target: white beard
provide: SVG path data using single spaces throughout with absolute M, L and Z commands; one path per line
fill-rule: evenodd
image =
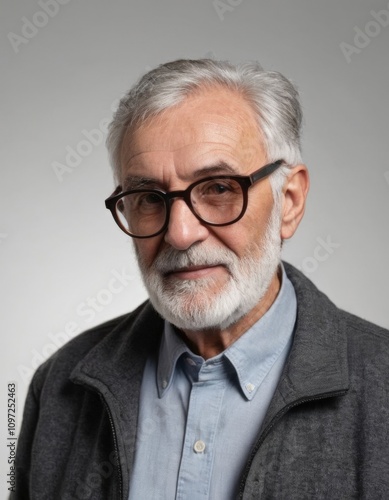
M 162 317 L 180 329 L 184 330 L 225 329 L 238 321 L 257 305 L 265 295 L 280 263 L 281 253 L 280 220 L 279 207 L 275 203 L 261 244 L 253 243 L 241 259 L 232 251 L 225 247 L 208 247 L 202 243 L 196 244 L 185 251 L 176 250 L 171 247 L 163 248 L 148 269 L 137 251 L 137 256 L 143 280 L 153 306 Z M 181 268 L 201 265 L 222 265 L 228 270 L 228 282 L 214 293 L 215 280 L 209 277 L 189 280 L 174 279 L 165 274 Z

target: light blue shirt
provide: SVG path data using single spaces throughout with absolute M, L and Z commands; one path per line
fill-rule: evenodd
M 275 302 L 263 317 L 222 353 L 205 361 L 202 357 L 192 353 L 170 324 L 166 322 L 158 357 L 147 359 L 141 389 L 139 417 L 139 428 L 136 444 L 135 461 L 130 483 L 129 500 L 221 500 L 236 499 L 241 475 L 255 441 L 278 382 L 292 343 L 297 307 L 296 295 L 293 286 L 282 268 L 282 285 Z

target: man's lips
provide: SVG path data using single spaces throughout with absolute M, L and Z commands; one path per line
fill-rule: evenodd
M 221 264 L 216 264 L 212 265 L 201 265 L 184 267 L 175 269 L 164 274 L 167 277 L 174 277 L 180 279 L 195 279 L 205 277 L 221 270 L 226 267 Z

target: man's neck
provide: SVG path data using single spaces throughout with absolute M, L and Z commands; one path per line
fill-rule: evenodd
M 238 339 L 262 317 L 270 308 L 274 302 L 279 292 L 281 285 L 280 273 L 275 273 L 267 291 L 261 300 L 251 311 L 229 327 L 223 330 L 215 328 L 200 330 L 182 330 L 178 332 L 191 350 L 205 359 L 208 359 L 217 355 L 222 352 Z

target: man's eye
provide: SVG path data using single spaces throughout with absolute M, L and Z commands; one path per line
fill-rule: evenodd
M 164 205 L 164 201 L 162 197 L 156 193 L 152 192 L 142 192 L 140 193 L 132 193 L 122 198 L 118 203 L 117 207 L 119 212 L 126 213 L 149 213 L 152 211 L 160 210 Z
M 163 203 L 163 199 L 158 195 L 154 193 L 147 193 L 140 199 L 140 203 L 146 205 L 152 205 L 161 204 Z
M 216 194 L 222 194 L 228 191 L 229 191 L 229 187 L 223 184 L 216 184 L 210 189 Z
M 202 186 L 201 191 L 203 196 L 218 196 L 235 193 L 239 190 L 239 186 L 237 187 L 235 182 L 223 181 L 217 181 L 215 182 L 210 182 L 206 183 Z
M 164 201 L 162 197 L 155 193 L 149 192 L 150 193 L 145 193 L 136 196 L 133 206 L 133 210 L 140 212 L 147 213 L 151 213 L 157 211 L 159 211 L 164 208 Z

